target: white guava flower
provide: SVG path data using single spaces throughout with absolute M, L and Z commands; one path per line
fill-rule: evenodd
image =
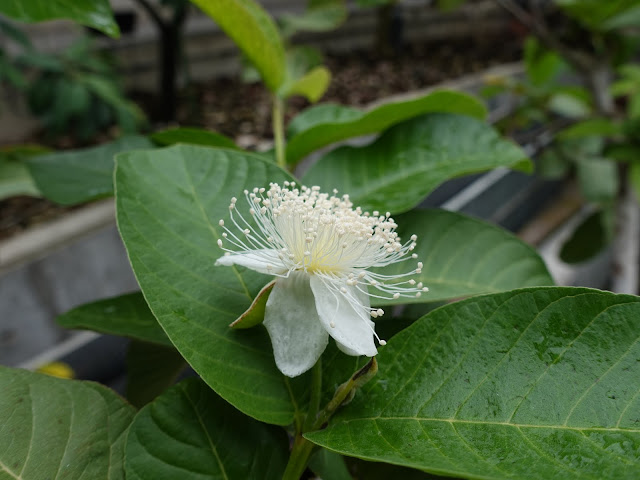
M 310 369 L 322 354 L 331 335 L 342 351 L 350 355 L 376 356 L 377 352 L 374 337 L 384 346 L 384 342 L 376 335 L 371 317 L 379 317 L 384 313 L 382 309 L 370 307 L 370 297 L 379 298 L 419 297 L 427 288 L 408 277 L 421 272 L 422 265 L 419 261 L 416 268 L 401 275 L 386 275 L 370 271 L 374 267 L 381 267 L 418 257 L 410 253 L 415 247 L 416 235 L 403 244 L 395 231 L 397 226 L 388 213 L 381 215 L 375 210 L 372 215 L 354 207 L 347 194 L 340 197 L 319 192 L 319 187 L 298 187 L 292 182 L 284 182 L 284 187 L 272 183 L 269 189 L 255 187 L 252 192 L 245 191 L 249 216 L 242 214 L 236 206 L 237 198 L 230 199 L 230 220 L 235 228 L 227 228 L 223 219 L 219 222 L 225 231 L 217 244 L 226 252 L 215 264 L 226 266 L 237 265 L 278 277 L 266 304 L 264 324 L 271 338 L 276 364 L 286 376 L 295 377 Z M 369 288 L 376 288 L 377 294 L 369 293 Z

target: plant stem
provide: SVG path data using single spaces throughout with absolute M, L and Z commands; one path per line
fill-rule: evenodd
M 323 428 L 328 421 L 340 406 L 350 401 L 356 390 L 376 375 L 378 369 L 375 357 L 373 357 L 366 365 L 352 375 L 350 379 L 338 387 L 332 399 L 322 411 L 318 414 L 322 382 L 322 373 L 321 360 L 319 359 L 313 368 L 312 375 L 312 383 L 310 407 L 303 429 L 304 432 L 317 430 Z M 287 466 L 283 476 L 283 480 L 299 480 L 305 469 L 315 445 L 303 437 L 302 432 L 297 432 Z
M 277 96 L 274 96 L 272 115 L 272 125 L 274 136 L 277 165 L 286 170 L 285 144 L 284 129 L 284 103 L 282 99 Z
M 289 460 L 282 478 L 284 480 L 299 480 L 306 468 L 310 456 L 315 445 L 307 440 L 300 434 L 296 435 L 296 436 Z

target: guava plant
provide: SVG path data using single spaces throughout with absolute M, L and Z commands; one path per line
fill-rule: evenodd
M 640 299 L 586 288 L 556 287 L 538 253 L 502 228 L 446 210 L 420 208 L 423 198 L 448 179 L 497 167 L 531 171 L 531 163 L 522 150 L 486 124 L 484 105 L 464 93 L 445 91 L 363 110 L 328 104 L 308 108 L 284 127 L 284 109 L 290 95 L 321 96 L 327 82 L 312 71 L 292 73 L 276 23 L 252 0 L 195 0 L 250 58 L 273 97 L 274 152 L 244 152 L 222 135 L 195 129 L 173 129 L 146 137 L 127 137 L 92 150 L 56 153 L 29 158 L 28 169 L 40 191 L 59 202 L 70 204 L 114 194 L 118 226 L 141 291 L 80 306 L 57 319 L 62 325 L 131 337 L 126 399 L 96 383 L 59 379 L 18 369 L 0 368 L 0 479 L 86 478 L 97 479 L 182 479 L 308 478 L 313 474 L 328 479 L 448 476 L 464 478 L 637 478 L 640 472 Z M 24 20 L 69 13 L 59 3 L 19 2 L 35 10 L 4 2 L 1 11 Z M 99 2 L 74 1 L 76 21 L 97 21 L 109 32 L 110 17 Z M 379 134 L 369 145 L 328 148 L 332 143 L 367 134 Z M 311 153 L 316 161 L 303 173 L 293 167 Z M 175 384 L 187 365 L 197 375 Z

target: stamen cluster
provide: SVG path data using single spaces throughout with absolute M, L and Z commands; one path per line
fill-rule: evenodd
M 418 261 L 416 268 L 406 273 L 395 275 L 386 275 L 370 271 L 371 268 L 382 267 L 415 258 L 416 235 L 412 235 L 409 241 L 402 243 L 396 231 L 397 225 L 388 211 L 383 216 L 379 211 L 363 212 L 360 207 L 354 208 L 347 194 L 338 197 L 335 189 L 332 195 L 321 193 L 319 187 L 297 187 L 294 182 L 284 182 L 284 187 L 272 182 L 269 189 L 259 188 L 244 191 L 250 217 L 245 217 L 237 207 L 237 198 L 232 198 L 229 208 L 234 230 L 228 228 L 222 219 L 219 223 L 225 230 L 217 244 L 229 255 L 245 253 L 263 259 L 265 272 L 286 278 L 293 272 L 302 272 L 320 277 L 328 288 L 348 297 L 353 297 L 351 286 L 372 298 L 419 297 L 429 289 L 409 277 L 421 273 L 422 263 Z M 374 318 L 383 315 L 383 310 L 361 305 Z M 369 293 L 368 287 L 375 287 L 379 294 Z M 357 298 L 347 298 L 352 305 L 358 304 Z M 228 242 L 234 248 L 225 248 Z

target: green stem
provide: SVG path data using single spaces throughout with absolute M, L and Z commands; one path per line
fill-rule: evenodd
M 310 407 L 308 415 L 304 425 L 304 432 L 322 429 L 339 407 L 352 399 L 355 391 L 376 375 L 378 367 L 374 356 L 367 364 L 351 376 L 349 380 L 338 387 L 334 396 L 324 409 L 318 413 L 321 390 L 321 377 L 322 371 L 320 359 L 315 365 L 312 372 L 312 383 Z M 297 432 L 289 460 L 282 480 L 299 480 L 305 470 L 315 445 L 304 438 L 301 432 Z
M 292 451 L 286 468 L 282 478 L 284 480 L 299 480 L 306 469 L 309 458 L 315 445 L 307 440 L 299 434 L 296 437 Z
M 286 170 L 285 142 L 284 129 L 284 103 L 282 99 L 277 96 L 274 96 L 272 115 L 272 125 L 274 136 L 277 165 Z

